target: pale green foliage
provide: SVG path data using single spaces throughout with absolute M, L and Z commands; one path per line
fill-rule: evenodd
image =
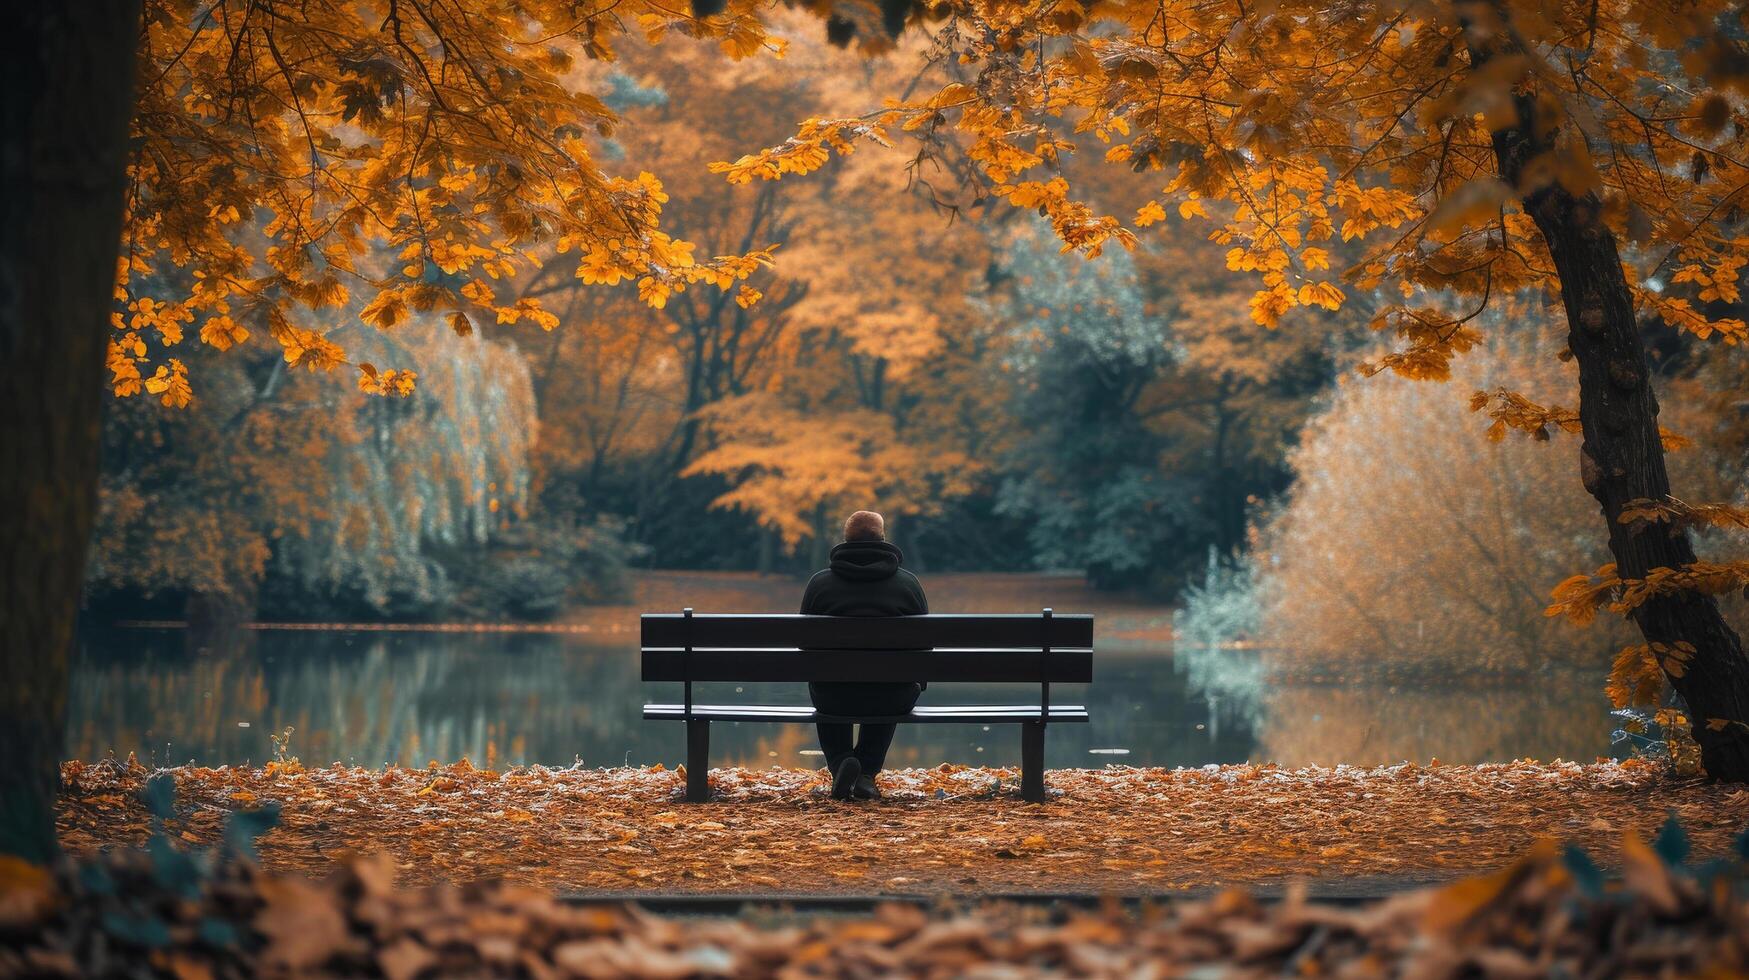
M 1090 261 L 1060 257 L 1047 229 L 1034 228 L 1016 235 L 1001 255 L 1007 278 L 991 313 L 1010 323 L 1011 350 L 1004 368 L 1017 378 L 1013 412 L 1022 432 L 1007 478 L 999 488 L 997 512 L 1026 519 L 1036 565 L 1049 568 L 1082 568 L 1099 585 L 1138 584 L 1147 571 L 1163 565 L 1162 553 L 1200 518 L 1185 484 L 1186 474 L 1167 474 L 1159 467 L 1164 441 L 1137 412 L 1138 399 L 1173 358 L 1166 325 L 1147 314 L 1133 264 L 1121 251 Z
M 272 350 L 203 354 L 206 385 L 188 408 L 173 413 L 140 399 L 113 405 L 107 425 L 99 520 L 87 578 L 93 589 L 235 596 L 248 608 L 261 585 L 378 609 L 430 606 L 450 597 L 447 575 L 432 556 L 433 549 L 483 545 L 498 526 L 524 508 L 529 489 L 528 453 L 536 431 L 533 397 L 524 360 L 507 345 L 461 337 L 435 318 L 406 325 L 392 335 L 366 332 L 354 348 L 366 356 L 417 371 L 420 391 L 414 398 L 375 398 L 322 377 L 291 369 Z
M 1542 615 L 1549 589 L 1574 567 L 1589 567 L 1602 559 L 1594 504 L 1577 481 L 1578 439 L 1558 432 L 1548 442 L 1483 439 L 1489 420 L 1466 405 L 1468 392 L 1504 385 L 1546 403 L 1573 402 L 1574 376 L 1535 341 L 1496 341 L 1454 365 L 1452 385 L 1427 385 L 1392 375 L 1350 381 L 1338 388 L 1328 409 L 1308 426 L 1291 460 L 1297 480 L 1284 508 L 1266 528 L 1260 564 L 1264 637 L 1288 665 L 1311 669 L 1392 659 L 1437 670 L 1532 668 L 1561 660 L 1605 663 L 1613 647 L 1608 636 L 1575 632 Z
M 275 558 L 312 590 L 357 594 L 372 606 L 385 607 L 394 595 L 410 603 L 441 603 L 449 597 L 448 576 L 427 553 L 432 546 L 485 545 L 493 530 L 526 507 L 529 485 L 527 457 L 538 428 L 526 362 L 510 347 L 458 336 L 440 324 L 429 322 L 390 335 L 360 334 L 357 347 L 384 346 L 380 359 L 417 370 L 421 389 L 416 399 L 372 401 L 360 407 L 360 441 L 335 443 L 323 463 L 326 475 L 334 484 L 334 505 L 327 517 L 312 524 L 307 535 L 285 541 Z

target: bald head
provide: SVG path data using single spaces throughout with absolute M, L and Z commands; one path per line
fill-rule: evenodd
M 884 540 L 884 520 L 881 514 L 864 510 L 853 513 L 846 521 L 844 527 L 844 541 L 849 542 Z

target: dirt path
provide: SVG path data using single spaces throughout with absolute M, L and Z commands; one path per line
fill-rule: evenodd
M 786 769 L 713 771 L 720 802 L 694 806 L 679 802 L 681 776 L 669 770 L 520 768 L 500 773 L 465 767 L 374 770 L 358 768 L 177 769 L 178 815 L 169 830 L 190 845 L 214 842 L 229 811 L 277 800 L 284 808 L 284 823 L 260 841 L 268 869 L 322 872 L 347 852 L 389 852 L 408 883 L 502 877 L 576 892 L 803 894 L 1075 892 L 1148 895 L 1229 884 L 1278 882 L 1295 877 L 1441 879 L 1500 867 L 1544 835 L 1562 837 L 1600 854 L 1616 854 L 1624 832 L 1651 834 L 1669 811 L 1678 814 L 1700 855 L 1723 853 L 1749 813 L 1749 790 L 1671 779 L 1649 764 L 1625 763 L 1306 769 L 1236 766 L 1189 769 L 1054 770 L 1047 783 L 1063 795 L 1047 805 L 1028 805 L 1015 796 L 1016 771 L 952 767 L 884 773 L 885 801 L 850 805 L 825 799 L 819 772 Z M 110 762 L 67 765 L 61 837 L 74 854 L 144 841 L 149 820 L 136 795 L 148 771 Z

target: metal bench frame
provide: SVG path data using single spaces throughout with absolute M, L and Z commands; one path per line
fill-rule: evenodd
M 1092 680 L 1093 616 L 1056 614 L 1048 607 L 1039 614 L 938 614 L 902 617 L 838 617 L 765 614 L 695 614 L 691 607 L 678 614 L 643 614 L 641 625 L 642 679 L 647 682 L 683 682 L 683 704 L 645 704 L 644 719 L 684 721 L 687 726 L 686 801 L 708 801 L 709 728 L 711 721 L 891 723 L 1016 723 L 1022 734 L 1022 796 L 1031 802 L 1044 802 L 1043 763 L 1045 728 L 1050 722 L 1088 722 L 1084 705 L 1051 705 L 1051 683 L 1086 683 Z M 693 704 L 694 681 L 875 682 L 883 681 L 1039 683 L 1038 705 L 919 706 L 906 716 L 827 716 L 807 706 Z

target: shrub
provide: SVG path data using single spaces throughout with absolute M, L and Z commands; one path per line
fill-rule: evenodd
M 1484 436 L 1489 421 L 1468 409 L 1471 392 L 1503 385 L 1543 404 L 1575 404 L 1577 379 L 1539 344 L 1498 342 L 1455 363 L 1450 383 L 1432 384 L 1383 375 L 1338 386 L 1327 409 L 1308 426 L 1290 460 L 1297 478 L 1283 509 L 1265 528 L 1259 565 L 1264 640 L 1281 651 L 1275 659 L 1286 671 L 1410 664 L 1429 671 L 1514 670 L 1561 662 L 1607 665 L 1620 623 L 1585 633 L 1543 616 L 1549 588 L 1577 569 L 1591 569 L 1607 559 L 1596 505 L 1582 488 L 1577 471 L 1578 437 L 1557 432 L 1544 442 L 1518 437 L 1492 441 Z

